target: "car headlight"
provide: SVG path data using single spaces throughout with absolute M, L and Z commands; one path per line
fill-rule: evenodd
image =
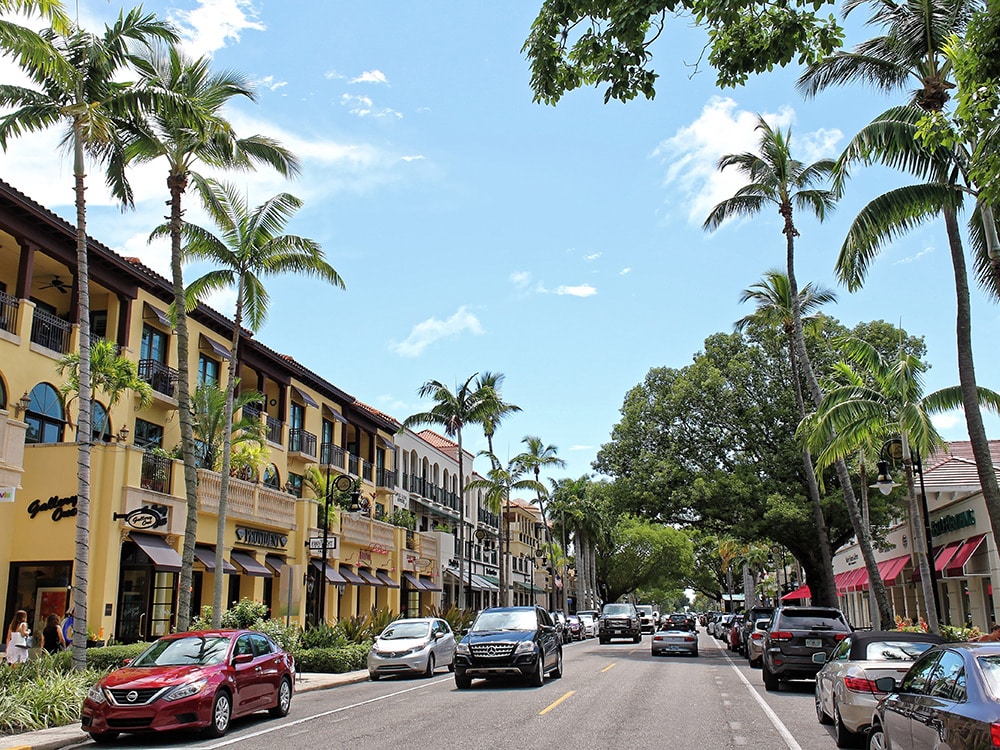
M 99 685 L 95 684 L 89 688 L 87 698 L 96 703 L 101 704 L 106 703 L 107 701 L 105 694 Z
M 461 641 L 456 646 L 456 653 L 463 655 L 469 655 L 470 651 L 468 643 Z
M 536 647 L 534 641 L 527 640 L 519 643 L 515 650 L 515 654 L 530 653 L 535 651 Z
M 181 685 L 175 688 L 163 698 L 167 701 L 175 701 L 181 699 L 190 697 L 199 693 L 207 686 L 207 679 L 202 679 Z

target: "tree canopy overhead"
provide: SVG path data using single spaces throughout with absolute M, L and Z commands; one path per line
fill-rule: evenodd
M 536 101 L 555 105 L 563 94 L 584 85 L 606 85 L 604 100 L 627 101 L 639 95 L 654 98 L 657 75 L 651 68 L 651 46 L 665 33 L 671 18 L 680 26 L 692 20 L 707 31 L 708 62 L 716 69 L 718 86 L 731 87 L 744 83 L 748 76 L 792 63 L 809 64 L 841 47 L 843 31 L 832 14 L 822 16 L 822 9 L 833 1 L 827 0 L 544 0 L 523 48 L 531 64 L 531 84 Z

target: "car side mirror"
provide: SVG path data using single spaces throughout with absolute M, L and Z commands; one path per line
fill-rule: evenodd
M 238 666 L 251 663 L 254 658 L 252 654 L 238 654 L 233 657 L 232 662 L 233 666 Z
M 813 663 L 820 664 L 825 664 L 828 660 L 827 655 L 823 652 L 817 652 L 812 655 L 811 659 Z
M 133 660 L 132 658 L 127 658 L 123 660 L 122 661 L 122 668 L 131 664 Z
M 890 676 L 882 677 L 875 680 L 875 685 L 878 691 L 885 693 L 895 692 L 899 689 L 899 685 L 894 678 Z
M 444 634 L 443 633 L 439 631 L 435 631 L 432 636 L 433 640 L 438 640 L 442 638 Z

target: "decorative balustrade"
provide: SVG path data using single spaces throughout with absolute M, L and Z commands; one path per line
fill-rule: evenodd
M 290 529 L 295 525 L 295 498 L 283 491 L 232 477 L 228 484 L 227 516 L 253 521 L 264 522 Z M 201 509 L 207 512 L 218 513 L 221 477 L 219 473 L 199 468 L 199 502 Z
M 32 322 L 31 341 L 50 350 L 63 354 L 68 353 L 71 327 L 70 323 L 40 308 L 35 308 Z
M 178 375 L 178 371 L 156 360 L 144 359 L 138 362 L 138 376 L 150 385 L 154 391 L 172 398 L 175 392 L 175 385 Z
M 394 531 L 396 527 L 390 524 L 371 519 L 366 516 L 355 517 L 347 513 L 341 513 L 341 532 L 344 542 L 350 542 L 364 546 L 378 545 L 390 551 L 395 550 Z
M 317 436 L 302 429 L 295 428 L 289 430 L 289 443 L 288 448 L 289 452 L 296 452 L 316 458 Z
M 4 292 L 0 291 L 0 329 L 7 331 L 11 333 L 16 333 L 18 302 L 17 298 Z

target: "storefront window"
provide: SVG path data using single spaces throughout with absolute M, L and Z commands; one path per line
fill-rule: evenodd
M 9 588 L 4 619 L 5 626 L 11 621 L 14 612 L 20 609 L 27 611 L 29 627 L 39 635 L 49 614 L 56 614 L 61 622 L 71 606 L 70 594 L 72 563 L 68 561 L 58 562 L 14 562 L 10 563 Z

